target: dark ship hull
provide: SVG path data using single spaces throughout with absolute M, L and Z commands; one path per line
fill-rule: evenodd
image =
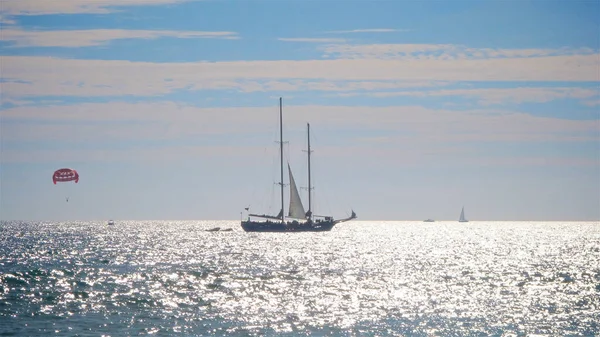
M 261 221 L 242 221 L 241 225 L 245 232 L 312 232 L 331 231 L 337 222 L 335 221 L 319 221 L 315 222 L 309 221 L 302 223 L 294 221 L 282 223 L 283 222 Z
M 353 210 L 351 216 L 347 218 L 335 220 L 331 217 L 325 217 L 325 219 L 318 219 L 316 220 L 310 219 L 304 222 L 290 221 L 285 222 L 268 220 L 264 221 L 253 221 L 249 220 L 240 222 L 242 227 L 246 232 L 314 232 L 331 231 L 334 226 L 339 223 L 355 219 L 356 218 L 356 214 Z

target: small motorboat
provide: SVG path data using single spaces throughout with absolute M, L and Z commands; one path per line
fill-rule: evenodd
M 114 225 L 114 221 L 113 220 L 109 220 L 108 223 L 108 225 Z

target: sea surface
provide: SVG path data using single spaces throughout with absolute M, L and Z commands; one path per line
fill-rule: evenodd
M 600 336 L 600 222 L 382 222 L 354 221 L 337 225 L 330 233 L 244 233 L 236 221 L 117 221 L 113 227 L 103 222 L 0 222 L 0 336 L 11 336 L 281 336 Z M 206 232 L 212 227 L 233 228 L 231 232 Z

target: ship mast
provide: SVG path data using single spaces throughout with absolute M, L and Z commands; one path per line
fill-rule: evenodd
M 284 194 L 283 161 L 283 142 L 282 131 L 283 133 L 282 124 L 282 99 L 280 96 L 280 175 L 280 184 L 279 182 L 281 189 L 281 221 L 283 222 L 285 221 L 284 202 Z
M 312 217 L 312 202 L 311 197 L 312 193 L 311 192 L 312 188 L 311 181 L 311 157 L 310 136 L 310 125 L 311 124 L 307 123 L 307 132 L 308 148 L 307 152 L 308 160 L 308 210 L 307 214 L 309 219 L 313 218 Z

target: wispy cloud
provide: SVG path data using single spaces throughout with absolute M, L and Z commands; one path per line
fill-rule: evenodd
M 2 113 L 3 140 L 9 141 L 74 139 L 74 135 L 82 139 L 99 141 L 109 139 L 175 139 L 188 136 L 255 133 L 260 134 L 273 118 L 274 107 L 237 107 L 203 108 L 170 102 L 138 103 L 111 102 L 107 103 L 88 103 L 64 106 L 60 105 L 19 107 L 4 109 Z M 460 111 L 409 106 L 372 107 L 366 106 L 290 106 L 285 107 L 287 124 L 303 126 L 307 119 L 321 128 L 335 127 L 340 130 L 358 130 L 393 131 L 399 143 L 414 139 L 444 142 L 482 141 L 600 141 L 600 125 L 595 120 L 568 120 L 534 116 L 508 110 L 486 109 L 475 109 Z M 336 136 L 355 138 L 354 132 Z M 42 131 L 45 127 L 53 128 L 47 132 Z M 107 129 L 107 121 L 112 126 Z
M 372 28 L 370 29 L 363 29 L 343 30 L 329 31 L 326 33 L 336 33 L 340 34 L 349 33 L 380 33 L 401 32 L 405 32 L 412 31 L 409 29 L 403 29 L 381 28 Z
M 318 43 L 343 43 L 347 41 L 345 39 L 333 38 L 278 38 L 277 40 L 281 41 L 292 42 L 299 42 Z
M 408 96 L 419 97 L 446 96 L 462 96 L 475 97 L 479 99 L 479 104 L 485 105 L 515 103 L 534 102 L 541 103 L 563 98 L 581 99 L 582 100 L 594 97 L 600 97 L 600 91 L 598 90 L 574 87 L 517 87 L 515 88 L 490 88 L 456 89 L 433 90 L 413 91 L 381 92 L 359 93 L 349 93 L 344 95 L 350 96 L 363 95 L 378 97 Z M 581 101 L 585 104 L 586 101 Z
M 183 38 L 207 38 L 230 39 L 238 39 L 239 37 L 236 32 L 216 31 L 171 31 L 149 30 L 132 30 L 110 29 L 78 30 L 29 31 L 17 29 L 3 29 L 0 35 L 3 41 L 11 42 L 17 47 L 76 47 L 95 46 L 104 44 L 113 40 L 124 39 L 155 39 L 164 37 Z
M 2 0 L 0 8 L 1 13 L 7 15 L 33 15 L 56 14 L 72 14 L 83 13 L 106 14 L 117 11 L 117 7 L 156 5 L 175 4 L 192 0 L 98 0 L 6 0 Z
M 17 22 L 13 19 L 12 19 L 5 15 L 1 12 L 0 13 L 0 25 L 15 25 L 16 23 Z
M 481 48 L 470 48 L 465 46 L 448 44 L 340 44 L 320 47 L 326 57 L 332 57 L 346 59 L 371 59 L 428 60 L 491 59 L 505 58 L 509 59 L 571 55 L 588 55 L 597 54 L 599 50 L 594 50 L 590 48 L 570 48 L 548 49 L 503 49 Z
M 468 165 L 472 165 L 485 166 L 497 168 L 501 166 L 508 167 L 575 167 L 600 167 L 600 161 L 594 158 L 576 156 L 572 157 L 552 155 L 550 156 L 500 156 L 496 157 L 490 156 L 480 156 L 472 156 L 469 158 L 464 158 L 463 164 Z
M 583 104 L 589 106 L 593 107 L 596 106 L 600 106 L 600 99 L 596 99 L 598 100 L 589 100 L 583 101 Z
M 275 107 L 241 107 L 203 108 L 170 102 L 142 103 L 111 102 L 12 108 L 3 110 L 1 128 L 4 144 L 1 161 L 5 163 L 12 162 L 121 161 L 155 160 L 160 157 L 178 161 L 194 155 L 206 157 L 224 155 L 247 158 L 264 155 L 264 145 L 272 141 L 270 132 L 265 132 L 265 125 L 272 125 Z M 405 162 L 409 156 L 411 162 L 437 161 L 448 156 L 447 164 L 452 164 L 452 154 L 461 152 L 461 163 L 522 165 L 517 161 L 478 151 L 473 151 L 473 144 L 484 142 L 529 144 L 555 142 L 570 144 L 600 141 L 600 126 L 596 120 L 568 120 L 540 117 L 505 110 L 481 109 L 458 111 L 409 106 L 372 107 L 368 106 L 289 106 L 285 108 L 288 139 L 293 140 L 295 135 L 299 135 L 303 145 L 305 121 L 310 121 L 316 130 L 336 129 L 340 131 L 332 138 L 323 133 L 319 138 L 319 155 L 334 158 L 350 156 L 366 160 L 398 158 L 395 162 Z M 532 165 L 600 165 L 596 157 L 584 154 L 577 157 L 558 156 L 548 157 L 540 155 L 522 160 Z M 54 144 L 50 147 L 33 146 L 23 147 L 14 144 L 43 144 Z M 220 141 L 219 135 L 227 135 L 227 143 Z M 364 136 L 357 135 L 357 131 L 366 132 Z M 126 148 L 114 144 L 128 144 Z
M 100 96 L 123 95 L 152 95 L 163 94 L 182 89 L 195 90 L 232 88 L 251 91 L 270 90 L 291 90 L 308 86 L 320 90 L 340 85 L 326 82 L 368 82 L 367 86 L 377 82 L 387 83 L 419 82 L 489 81 L 600 81 L 598 73 L 600 59 L 598 54 L 586 55 L 569 55 L 517 58 L 504 58 L 473 60 L 465 59 L 453 60 L 419 59 L 410 61 L 366 59 L 348 60 L 308 60 L 205 62 L 165 63 L 136 62 L 117 60 L 85 60 L 27 56 L 1 56 L 3 80 L 0 84 L 4 97 L 15 99 L 24 96 Z
M 78 162 L 105 162 L 109 161 L 128 162 L 140 161 L 149 162 L 164 162 L 175 161 L 188 158 L 213 158 L 218 157 L 241 158 L 237 160 L 248 162 L 254 158 L 260 158 L 260 155 L 264 153 L 264 147 L 260 146 L 189 146 L 173 145 L 154 147 L 150 147 L 137 145 L 129 148 L 93 149 L 80 150 L 76 149 L 32 149 L 25 151 L 9 150 L 3 150 L 3 155 L 0 162 L 7 163 L 42 163 L 55 162 L 59 163 Z

